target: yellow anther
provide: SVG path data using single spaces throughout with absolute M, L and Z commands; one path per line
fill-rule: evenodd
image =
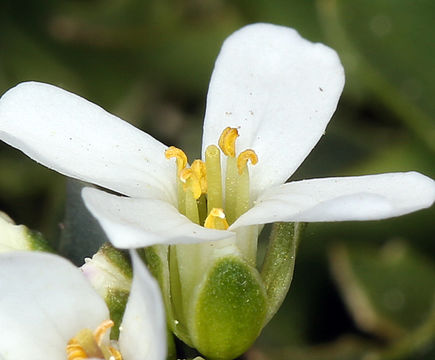
M 180 149 L 173 146 L 170 146 L 165 152 L 165 156 L 167 159 L 174 158 L 175 156 L 176 160 L 178 175 L 179 175 L 182 170 L 186 167 L 187 163 L 187 157 L 185 153 Z
M 237 166 L 239 174 L 242 174 L 243 171 L 247 165 L 248 160 L 250 161 L 252 165 L 254 165 L 258 163 L 258 157 L 254 151 L 250 149 L 248 149 L 239 154 L 239 155 L 237 159 Z
M 218 142 L 219 146 L 225 155 L 232 157 L 235 157 L 235 146 L 236 138 L 239 136 L 238 131 L 236 128 L 226 127 L 223 131 L 220 137 Z
M 105 320 L 100 324 L 94 332 L 94 338 L 99 347 L 100 347 L 104 336 L 108 330 L 114 326 L 114 322 L 111 320 Z
M 108 330 L 114 326 L 114 322 L 111 320 L 106 320 L 99 325 L 94 332 L 86 328 L 79 331 L 68 343 L 66 347 L 67 360 L 82 360 L 94 358 L 109 360 L 122 360 L 121 354 L 114 347 L 103 344 L 104 335 L 106 334 Z
M 88 357 L 85 351 L 81 345 L 79 344 L 77 340 L 73 338 L 68 343 L 66 347 L 67 359 L 68 360 L 83 360 L 88 358 Z
M 207 183 L 206 170 L 206 166 L 204 162 L 200 160 L 196 160 L 191 164 L 191 169 L 198 179 L 200 184 L 202 194 L 208 193 L 207 192 Z
M 192 168 L 184 168 L 180 173 L 180 179 L 183 183 L 183 187 L 184 191 L 186 191 L 190 190 L 192 193 L 195 199 L 198 199 L 201 195 L 202 194 L 200 182 L 199 180 L 193 171 Z
M 121 353 L 116 349 L 113 347 L 109 347 L 109 350 L 114 359 L 113 360 L 123 360 Z M 111 360 L 113 359 L 109 359 Z
M 210 212 L 206 219 L 204 223 L 204 227 L 212 229 L 222 230 L 226 230 L 229 226 L 224 212 L 223 209 L 219 208 L 213 208 Z

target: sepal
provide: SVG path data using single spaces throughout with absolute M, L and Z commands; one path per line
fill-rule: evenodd
M 263 264 L 261 274 L 267 294 L 268 305 L 266 324 L 278 310 L 285 298 L 292 282 L 297 251 L 302 231 L 306 224 L 304 223 L 274 223 L 270 237 L 268 249 Z
M 258 271 L 239 257 L 229 256 L 217 259 L 196 291 L 193 304 L 193 317 L 189 327 L 194 346 L 203 354 L 211 359 L 233 359 L 245 352 L 252 344 L 258 336 L 263 327 L 267 309 L 266 291 Z

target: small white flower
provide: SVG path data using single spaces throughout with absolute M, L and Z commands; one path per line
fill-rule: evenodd
M 67 345 L 83 329 L 96 329 L 105 330 L 100 325 L 109 319 L 109 312 L 105 303 L 90 285 L 81 271 L 66 260 L 56 255 L 34 252 L 12 252 L 0 254 L 0 359 L 9 360 L 65 360 L 67 356 Z M 117 346 L 124 360 L 166 360 L 166 325 L 162 302 L 158 286 L 134 251 L 132 253 L 134 276 L 130 295 L 125 312 L 118 344 L 111 344 L 107 335 L 102 338 L 101 349 L 107 349 L 111 346 Z
M 126 196 L 119 196 L 100 190 L 88 188 L 82 193 L 86 204 L 99 221 L 116 247 L 127 248 L 142 247 L 158 243 L 171 244 L 210 241 L 236 237 L 234 230 L 243 231 L 244 226 L 281 221 L 305 222 L 382 219 L 401 215 L 431 206 L 435 197 L 434 181 L 418 173 L 395 173 L 357 177 L 315 179 L 282 184 L 293 174 L 321 137 L 335 109 L 344 84 L 344 71 L 337 55 L 333 50 L 321 44 L 314 44 L 302 38 L 293 29 L 267 24 L 254 24 L 237 31 L 226 40 L 218 57 L 209 87 L 203 137 L 203 156 L 209 144 L 217 144 L 223 130 L 228 127 L 238 129 L 239 135 L 235 149 L 237 154 L 246 149 L 252 149 L 258 157 L 258 165 L 249 165 L 250 199 L 252 207 L 232 223 L 227 230 L 209 229 L 194 223 L 178 212 L 176 170 L 174 160 L 165 159 L 166 146 L 145 133 L 82 98 L 50 85 L 39 83 L 23 83 L 7 92 L 0 100 L 0 138 L 46 166 L 66 175 L 95 184 Z

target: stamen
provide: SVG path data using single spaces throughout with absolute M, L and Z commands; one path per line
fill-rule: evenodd
M 187 163 L 187 157 L 185 153 L 180 149 L 175 147 L 176 146 L 170 146 L 165 152 L 165 157 L 168 159 L 175 157 L 176 158 L 177 170 L 178 175 L 180 175 L 181 171 L 186 167 Z
M 236 210 L 237 190 L 239 177 L 237 167 L 237 159 L 234 157 L 228 157 L 227 160 L 225 178 L 225 207 L 227 220 L 230 225 L 237 219 Z
M 254 165 L 258 163 L 258 158 L 256 154 L 253 150 L 249 149 L 239 154 L 237 161 L 238 175 L 237 189 L 235 213 L 236 213 L 236 218 L 240 217 L 243 214 L 251 207 L 250 196 L 250 185 L 249 172 L 247 164 L 248 160 Z
M 110 360 L 122 360 L 122 356 L 118 350 L 112 346 L 110 346 L 103 344 L 104 337 L 108 330 L 114 326 L 114 322 L 111 320 L 106 320 L 99 325 L 94 332 L 86 328 L 79 331 L 68 343 L 66 347 L 67 360 L 83 360 L 91 358 Z
M 200 181 L 199 180 L 191 168 L 186 168 L 181 171 L 180 176 L 180 180 L 184 183 L 183 188 L 186 193 L 189 189 L 192 193 L 194 198 L 197 199 L 200 197 L 202 192 L 201 189 Z
M 226 230 L 229 226 L 224 212 L 223 209 L 219 208 L 213 208 L 210 212 L 210 213 L 207 217 L 204 224 L 204 227 L 212 229 L 222 230 Z
M 238 136 L 239 136 L 238 131 L 236 128 L 226 127 L 223 131 L 220 137 L 218 142 L 219 146 L 225 155 L 229 156 L 230 157 L 235 157 L 235 143 Z
M 207 177 L 207 183 L 208 187 L 207 192 L 207 207 L 208 213 L 214 208 L 223 208 L 222 193 L 221 164 L 220 159 L 221 154 L 218 147 L 214 145 L 207 146 L 205 153 L 205 158 Z
M 100 347 L 104 336 L 108 330 L 114 326 L 114 322 L 113 321 L 109 319 L 110 320 L 106 320 L 101 323 L 94 332 L 94 336 L 95 340 L 98 345 Z
M 79 331 L 68 343 L 66 349 L 68 360 L 76 360 L 92 358 L 104 358 L 102 353 L 101 348 L 96 342 L 95 338 L 91 330 L 86 328 Z
M 109 349 L 110 352 L 114 359 L 113 360 L 123 360 L 121 353 L 116 349 L 115 348 L 110 346 Z M 113 359 L 110 359 L 108 360 L 112 360 Z
M 196 160 L 191 164 L 191 169 L 198 179 L 200 184 L 202 194 L 206 194 L 207 192 L 207 183 L 206 170 L 206 166 L 204 162 L 200 160 Z
M 83 360 L 88 358 L 86 353 L 82 346 L 79 344 L 77 340 L 73 338 L 68 343 L 66 347 L 67 359 L 68 360 Z
M 237 166 L 239 174 L 240 175 L 242 174 L 247 165 L 247 162 L 250 161 L 252 165 L 256 165 L 258 162 L 258 158 L 254 150 L 248 149 L 239 154 L 238 158 L 237 159 Z

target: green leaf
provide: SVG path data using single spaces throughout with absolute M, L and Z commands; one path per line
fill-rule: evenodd
M 379 249 L 373 246 L 343 245 L 336 246 L 331 250 L 330 263 L 335 279 L 356 322 L 364 330 L 389 339 L 398 339 L 424 326 L 428 319 L 435 318 L 434 310 L 435 290 L 435 269 L 434 264 L 408 247 L 405 243 L 398 241 L 391 241 Z

